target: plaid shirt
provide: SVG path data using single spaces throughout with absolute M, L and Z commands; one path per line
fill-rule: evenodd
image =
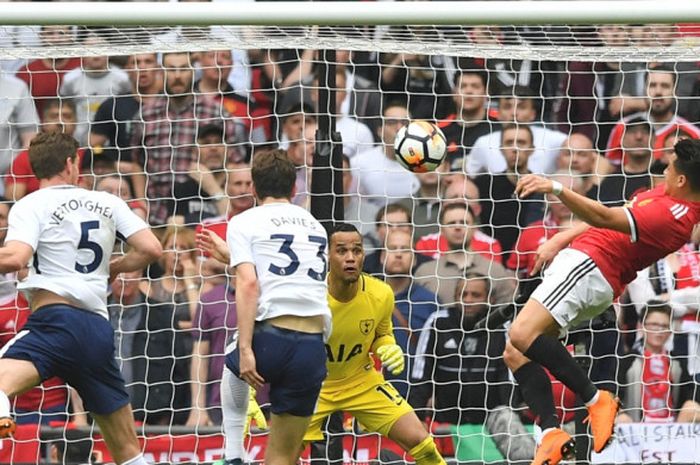
M 200 95 L 194 95 L 190 103 L 177 107 L 170 105 L 169 97 L 160 97 L 149 100 L 142 109 L 142 124 L 136 125 L 132 141 L 133 151 L 133 160 L 141 164 L 147 177 L 146 186 L 146 200 L 149 205 L 149 219 L 152 225 L 162 225 L 172 213 L 174 202 L 174 184 L 188 180 L 191 162 L 198 159 L 196 139 L 199 128 L 208 124 L 217 124 L 224 127 L 226 144 L 245 143 L 245 127 L 241 121 L 232 117 L 217 100 Z M 237 153 L 231 154 L 237 148 L 229 146 L 229 159 L 237 159 Z

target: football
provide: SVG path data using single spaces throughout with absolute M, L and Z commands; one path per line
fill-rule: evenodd
M 427 121 L 413 121 L 401 128 L 397 133 L 394 144 L 395 152 L 395 157 L 400 164 L 410 171 L 418 173 L 433 171 L 441 164 L 445 157 L 446 153 L 446 139 L 442 131 L 434 124 Z

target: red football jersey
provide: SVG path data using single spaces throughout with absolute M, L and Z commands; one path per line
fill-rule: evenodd
M 655 189 L 646 191 L 636 196 L 627 208 L 631 229 L 631 235 L 603 228 L 591 228 L 572 242 L 571 247 L 585 253 L 592 258 L 612 287 L 616 298 L 620 295 L 627 284 L 635 278 L 638 271 L 643 269 L 669 254 L 678 250 L 688 242 L 695 224 L 700 221 L 700 204 L 671 197 L 664 193 L 665 185 L 659 185 Z
M 477 252 L 488 259 L 502 264 L 502 249 L 499 241 L 477 229 L 474 234 L 470 245 L 472 251 Z M 439 258 L 440 253 L 448 251 L 449 247 L 445 238 L 438 233 L 433 234 L 428 234 L 418 239 L 415 246 L 415 251 L 435 259 Z

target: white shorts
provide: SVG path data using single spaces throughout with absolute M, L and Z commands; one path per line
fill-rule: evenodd
M 581 322 L 589 320 L 601 313 L 612 304 L 614 294 L 612 288 L 600 270 L 590 257 L 584 253 L 574 249 L 568 248 L 559 252 L 544 273 L 543 281 L 530 296 L 549 310 L 555 320 L 563 330 L 578 326 Z

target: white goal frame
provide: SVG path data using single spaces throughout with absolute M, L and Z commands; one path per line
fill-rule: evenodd
M 508 1 L 430 2 L 424 1 L 396 3 L 392 2 L 324 2 L 321 9 L 313 2 L 177 3 L 144 2 L 126 3 L 91 2 L 41 3 L 39 13 L 35 2 L 0 2 L 0 22 L 7 25 L 58 24 L 70 24 L 90 26 L 167 25 L 330 25 L 396 25 L 401 24 L 424 25 L 443 25 L 516 24 L 520 25 L 555 24 L 671 23 L 700 21 L 700 3 L 686 0 L 630 0 L 548 1 Z

